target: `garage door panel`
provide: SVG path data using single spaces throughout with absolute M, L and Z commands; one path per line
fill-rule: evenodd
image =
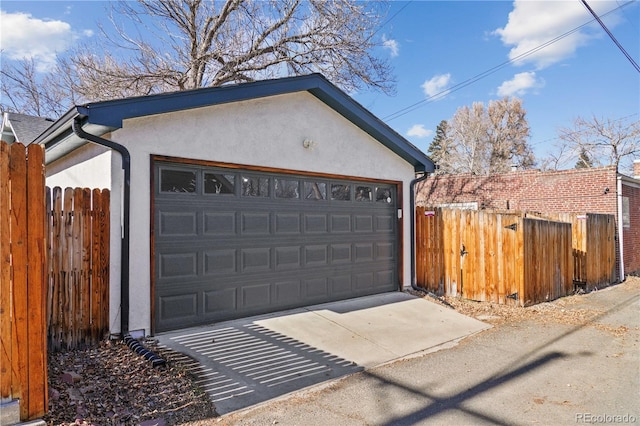
M 326 214 L 304 214 L 304 222 L 305 226 L 304 228 L 304 232 L 309 234 L 318 233 L 328 233 L 328 220 Z
M 203 212 L 203 234 L 206 236 L 215 236 L 236 235 L 236 212 Z
M 373 222 L 374 218 L 373 215 L 355 215 L 354 228 L 354 232 L 373 232 Z
M 360 291 L 373 289 L 374 285 L 374 274 L 370 272 L 362 272 L 364 273 L 359 273 L 355 275 L 354 284 L 355 290 Z
M 271 250 L 268 248 L 256 248 L 242 249 L 240 250 L 241 256 L 241 272 L 265 272 L 271 270 Z
M 394 285 L 393 280 L 394 275 L 392 270 L 385 270 L 381 271 L 375 272 L 374 285 L 375 288 L 387 288 Z
M 258 235 L 268 235 L 270 232 L 270 214 L 267 212 L 259 212 L 255 213 L 241 213 L 242 233 L 249 236 Z
M 251 310 L 257 308 L 268 307 L 271 303 L 271 285 L 267 282 L 262 284 L 247 285 L 241 287 L 241 291 L 242 297 L 240 302 L 241 304 L 241 309 Z
M 224 185 L 208 185 L 199 181 L 190 194 L 162 192 L 158 185 L 154 199 L 155 309 L 156 332 L 335 300 L 395 290 L 398 285 L 396 210 L 394 202 L 395 187 L 387 184 L 381 193 L 376 183 L 352 182 L 345 180 L 289 176 L 200 166 L 172 165 L 172 169 L 184 168 L 197 170 L 195 176 L 224 176 Z M 250 188 L 241 186 L 245 176 L 255 183 Z M 383 194 L 383 202 L 375 201 L 379 193 Z
M 392 260 L 394 257 L 394 243 L 386 243 L 375 243 L 376 249 L 376 255 L 375 253 L 376 260 Z
M 160 267 L 159 274 L 160 278 L 171 278 L 196 276 L 198 273 L 198 258 L 197 253 L 193 252 L 194 253 L 182 253 L 164 254 L 160 256 Z
M 295 213 L 275 213 L 275 234 L 300 234 L 301 230 L 300 215 Z
M 190 319 L 195 317 L 197 313 L 198 299 L 196 292 L 190 292 L 176 295 L 172 295 L 160 297 L 159 312 L 161 320 L 166 321 L 173 321 L 181 319 Z
M 275 302 L 283 306 L 291 305 L 295 305 L 299 303 L 301 299 L 302 290 L 301 281 L 297 279 L 293 280 L 289 280 L 276 282 L 274 285 Z
M 330 232 L 339 233 L 346 233 L 351 232 L 351 222 L 352 216 L 348 214 L 333 214 L 330 218 L 330 223 L 331 225 Z
M 375 231 L 386 231 L 390 232 L 390 233 L 394 231 L 394 226 L 395 218 L 390 215 L 376 215 L 376 224 Z
M 288 247 L 275 247 L 275 268 L 278 270 L 285 270 L 298 269 L 302 266 L 301 255 L 301 246 L 290 246 Z
M 331 288 L 332 294 L 337 296 L 348 295 L 352 293 L 352 278 L 351 274 L 346 274 L 342 275 L 335 276 L 330 278 L 331 284 Z
M 226 313 L 232 313 L 238 310 L 237 299 L 237 290 L 234 288 L 226 288 L 228 289 L 223 289 L 207 291 L 203 291 L 203 297 L 204 303 L 203 310 L 205 315 L 223 315 Z
M 197 218 L 195 212 L 180 212 L 164 211 L 160 213 L 159 222 L 160 220 L 159 233 L 160 236 L 193 236 L 197 235 Z
M 204 275 L 213 275 L 223 273 L 233 273 L 237 271 L 237 264 L 236 260 L 237 256 L 237 250 L 233 249 L 223 249 L 217 250 L 206 251 L 204 254 Z
M 341 263 L 345 264 L 347 263 L 351 263 L 352 246 L 349 242 L 345 244 L 332 244 L 330 247 L 330 262 L 333 264 L 337 264 Z
M 323 244 L 321 245 L 312 245 L 304 247 L 304 252 L 305 266 L 317 267 L 318 266 L 326 266 L 328 263 L 328 258 L 329 244 Z
M 361 243 L 359 244 L 355 244 L 355 262 L 370 262 L 374 260 L 373 255 L 373 243 Z
M 324 299 L 329 295 L 329 291 L 328 282 L 327 278 L 321 277 L 323 278 L 311 278 L 305 279 L 303 285 L 305 293 L 304 294 L 306 299 L 310 301 Z

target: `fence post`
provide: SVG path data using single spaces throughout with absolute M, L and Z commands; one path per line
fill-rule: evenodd
M 10 214 L 9 207 L 10 203 L 9 182 L 9 147 L 5 142 L 0 142 L 0 399 L 4 400 L 10 398 L 12 394 L 12 364 L 11 360 L 12 346 L 11 330 L 12 326 L 11 307 L 10 246 Z
M 45 267 L 47 258 L 45 249 L 46 245 L 45 226 L 45 188 L 44 151 L 40 145 L 29 145 L 28 150 L 27 179 L 27 192 L 29 212 L 27 221 L 28 285 L 27 289 L 28 299 L 27 303 L 28 357 L 28 406 L 26 410 L 28 419 L 40 417 L 46 413 L 48 396 L 47 381 L 46 300 L 46 288 L 47 276 Z

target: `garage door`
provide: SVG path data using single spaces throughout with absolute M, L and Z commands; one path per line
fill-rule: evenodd
M 395 184 L 265 172 L 237 169 L 156 162 L 154 168 L 154 289 L 155 331 L 161 331 L 319 303 L 396 290 L 398 286 L 398 247 L 396 188 Z

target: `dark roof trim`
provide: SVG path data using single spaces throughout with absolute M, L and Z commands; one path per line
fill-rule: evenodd
M 37 138 L 37 142 L 44 143 L 48 150 L 58 144 L 64 132 L 62 128 L 67 127 L 76 116 L 82 116 L 87 128 L 104 133 L 122 127 L 124 119 L 171 112 L 283 94 L 307 91 L 386 146 L 414 167 L 415 171 L 433 171 L 434 167 L 433 163 L 426 155 L 321 75 L 316 73 L 308 75 L 207 88 L 91 103 L 74 107 L 45 132 Z

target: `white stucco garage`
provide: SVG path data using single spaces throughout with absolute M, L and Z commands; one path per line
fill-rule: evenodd
M 417 175 L 434 170 L 432 162 L 420 151 L 319 74 L 94 103 L 74 107 L 35 141 L 46 145 L 47 185 L 111 188 L 111 244 L 110 311 L 111 333 L 141 331 L 145 334 L 311 304 L 397 290 L 411 283 L 411 260 L 410 185 Z M 130 162 L 121 160 L 124 151 L 129 153 Z

